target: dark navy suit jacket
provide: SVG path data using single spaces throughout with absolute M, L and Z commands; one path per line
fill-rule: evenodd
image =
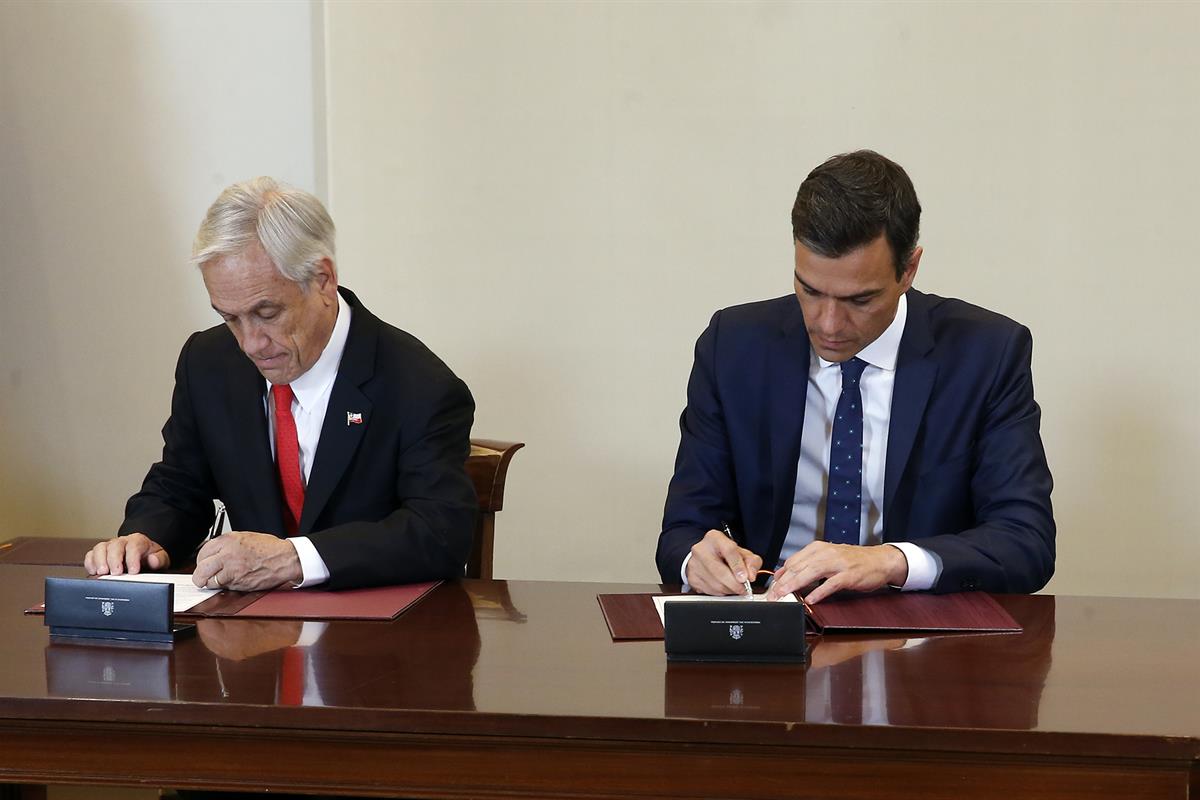
M 465 384 L 416 338 L 375 318 L 347 289 L 339 290 L 352 310 L 349 334 L 332 390 L 306 493 L 298 534 L 308 536 L 331 572 L 328 589 L 461 577 L 473 536 L 478 499 L 465 469 L 475 402 Z M 171 415 L 163 429 L 163 459 L 151 467 L 140 492 L 129 499 L 119 534 L 142 532 L 166 549 L 174 565 L 188 562 L 214 519 L 213 498 L 224 501 L 232 529 L 284 535 L 282 495 L 270 447 L 264 402 L 265 381 L 224 325 L 193 334 L 184 345 L 177 365 Z M 361 413 L 361 423 L 350 424 L 347 413 Z
M 911 541 L 937 555 L 943 566 L 933 591 L 1033 592 L 1044 586 L 1054 572 L 1055 531 L 1050 498 L 1052 482 L 1039 432 L 1040 411 L 1034 399 L 1031 371 L 1032 339 L 1028 329 L 1011 320 L 967 303 L 909 290 L 906 322 L 899 350 L 887 444 L 883 517 L 883 541 Z M 708 530 L 728 521 L 769 568 L 776 563 L 790 524 L 809 371 L 810 344 L 797 298 L 788 296 L 718 311 L 698 341 L 681 424 L 681 439 L 658 544 L 657 563 L 663 582 L 678 583 L 683 558 Z

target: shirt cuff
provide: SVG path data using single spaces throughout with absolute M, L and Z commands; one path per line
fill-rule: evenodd
M 304 588 L 317 585 L 325 582 L 330 578 L 330 573 L 325 563 L 308 537 L 295 537 L 286 539 L 294 546 L 301 565 L 302 573 L 301 583 L 295 584 L 295 588 Z
M 685 557 L 682 563 L 680 574 L 681 575 L 682 591 L 689 592 L 691 588 L 687 581 L 687 567 L 693 552 L 689 552 Z
M 904 591 L 911 591 L 928 590 L 934 585 L 941 572 L 941 564 L 936 555 L 910 542 L 889 542 L 887 544 L 900 550 L 904 555 L 908 563 L 908 572 L 906 580 L 900 588 Z
M 294 646 L 301 647 L 308 647 L 314 645 L 318 641 L 325 631 L 329 624 L 327 621 L 317 621 L 307 620 L 303 622 L 300 635 Z

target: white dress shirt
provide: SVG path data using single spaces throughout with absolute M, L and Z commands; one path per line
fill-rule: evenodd
M 810 361 L 801 446 L 790 526 L 775 569 L 809 543 L 824 538 L 825 507 L 833 421 L 841 391 L 842 375 L 839 363 L 827 361 L 812 351 Z M 867 364 L 860 381 L 864 413 L 862 471 L 862 497 L 860 545 L 882 544 L 884 489 L 887 445 L 893 389 L 899 348 L 907 316 L 907 299 L 902 294 L 894 320 L 878 338 L 856 355 Z M 902 589 L 921 590 L 930 588 L 940 573 L 940 567 L 934 555 L 911 542 L 891 542 L 905 554 L 908 564 L 908 575 Z
M 311 473 L 332 390 L 348 336 L 351 311 L 345 300 L 338 293 L 338 313 L 334 328 L 321 355 L 313 366 L 290 384 L 294 397 L 291 408 L 297 432 L 301 473 L 306 487 Z M 300 536 L 287 539 L 295 548 L 301 563 L 303 577 L 298 587 L 317 585 L 328 580 L 330 574 L 327 566 L 308 537 Z M 268 423 L 268 435 L 273 458 L 275 453 L 275 435 L 274 404 L 269 402 L 271 383 L 266 380 L 267 394 L 263 401 Z

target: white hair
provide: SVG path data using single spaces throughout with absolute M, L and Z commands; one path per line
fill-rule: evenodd
M 331 218 L 319 199 L 310 194 L 267 177 L 259 177 L 227 187 L 208 209 L 194 241 L 191 262 L 200 267 L 215 258 L 239 254 L 256 242 L 260 243 L 279 271 L 285 278 L 306 287 L 316 273 L 317 266 L 323 258 L 335 259 L 335 228 Z

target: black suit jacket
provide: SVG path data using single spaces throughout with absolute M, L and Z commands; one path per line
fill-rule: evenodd
M 329 588 L 378 585 L 460 576 L 469 553 L 477 508 L 476 492 L 465 471 L 474 406 L 468 387 L 416 338 L 375 318 L 348 289 L 339 289 L 352 310 L 348 338 L 332 391 L 311 473 L 298 533 L 309 537 L 330 570 Z M 171 415 L 163 429 L 163 459 L 151 467 L 140 492 L 129 499 L 119 534 L 142 532 L 165 548 L 174 564 L 189 561 L 213 521 L 213 498 L 224 501 L 233 529 L 284 535 L 283 500 L 271 451 L 264 405 L 265 381 L 224 325 L 193 334 L 182 348 L 177 367 Z M 360 413 L 362 424 L 349 424 L 347 413 Z
M 883 541 L 911 541 L 936 554 L 943 564 L 934 591 L 979 589 L 996 592 L 1031 592 L 1043 587 L 1054 572 L 1055 530 L 1050 499 L 1052 482 L 1039 432 L 1040 411 L 1034 399 L 1031 371 L 1032 340 L 1028 329 L 1002 316 L 964 302 L 909 290 L 907 318 L 898 354 L 886 455 L 883 518 Z M 768 568 L 776 563 L 788 530 L 795 490 L 809 370 L 810 344 L 797 298 L 790 295 L 718 311 L 697 343 L 674 475 L 668 493 L 656 560 L 664 582 L 678 583 L 683 558 L 707 531 L 727 521 L 743 534 L 745 546 L 762 556 Z

